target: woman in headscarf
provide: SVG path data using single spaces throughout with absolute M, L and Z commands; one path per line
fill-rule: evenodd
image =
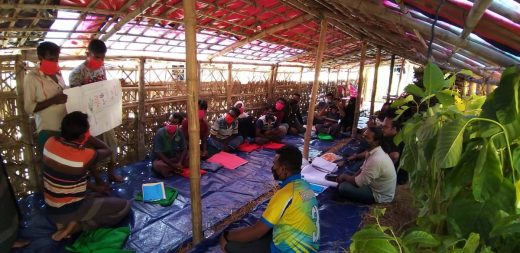
M 246 140 L 250 141 L 254 139 L 255 137 L 255 119 L 251 116 L 245 111 L 245 105 L 243 101 L 237 101 L 234 105 L 234 107 L 238 109 L 240 113 L 238 117 L 238 123 L 239 123 L 238 127 L 239 135 L 240 135 Z

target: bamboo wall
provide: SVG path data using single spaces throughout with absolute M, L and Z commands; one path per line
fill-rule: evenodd
M 182 77 L 184 72 L 182 68 L 183 63 L 173 62 L 167 67 L 155 67 L 153 61 L 145 60 L 144 78 L 141 79 L 138 62 L 142 59 L 133 59 L 136 63 L 135 67 L 129 67 L 118 66 L 116 62 L 111 60 L 106 61 L 108 79 L 124 79 L 126 83 L 123 87 L 123 123 L 115 129 L 118 140 L 118 162 L 120 166 L 137 161 L 140 152 L 148 153 L 151 148 L 153 136 L 157 130 L 172 112 L 186 112 L 186 84 Z M 23 77 L 25 71 L 35 64 L 32 62 L 18 60 L 20 74 L 16 76 L 15 59 L 11 58 L 2 60 L 0 71 L 1 80 L 0 87 L 0 150 L 5 160 L 9 176 L 16 193 L 19 197 L 32 193 L 38 189 L 38 183 L 34 171 L 40 159 L 36 155 L 34 125 L 34 120 L 23 113 L 23 107 L 18 107 L 18 104 L 23 104 L 22 98 L 17 96 L 17 78 Z M 228 88 L 226 77 L 228 69 L 217 66 L 201 65 L 200 73 L 206 80 L 200 83 L 200 97 L 207 100 L 209 108 L 207 117 L 210 122 L 226 111 L 228 107 L 228 95 L 231 103 L 241 100 L 246 104 L 248 112 L 257 115 L 261 112 L 267 103 L 272 104 L 277 97 L 285 97 L 294 92 L 302 93 L 302 112 L 307 110 L 312 82 L 305 82 L 291 81 L 297 73 L 279 72 L 274 79 L 272 74 L 278 69 L 273 67 L 270 71 L 261 71 L 244 69 L 232 70 L 233 82 Z M 320 94 L 337 91 L 335 82 L 321 83 Z M 140 99 L 139 92 L 140 79 L 144 81 L 144 96 Z M 141 118 L 144 122 L 144 132 L 138 133 L 138 123 Z M 252 77 L 245 82 L 240 82 L 237 77 L 245 74 Z M 144 117 L 139 117 L 139 103 L 144 103 Z M 64 67 L 62 71 L 66 77 L 71 68 Z M 144 136 L 144 143 L 139 143 L 140 136 Z M 67 65 L 66 60 L 59 63 Z

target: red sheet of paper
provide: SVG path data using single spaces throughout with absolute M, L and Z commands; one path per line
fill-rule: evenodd
M 183 168 L 181 173 L 181 177 L 182 176 L 186 178 L 189 178 L 190 174 L 190 169 L 188 168 Z M 200 169 L 200 174 L 203 175 L 207 173 L 208 172 L 202 169 Z
M 263 145 L 262 147 L 265 148 L 270 149 L 277 150 L 286 145 L 282 143 L 270 142 L 268 143 Z
M 246 164 L 248 161 L 237 156 L 229 153 L 225 152 L 222 151 L 214 155 L 206 161 L 220 164 L 227 169 L 233 170 L 242 165 Z
M 243 152 L 248 152 L 248 153 L 258 149 L 261 147 L 257 144 L 253 143 L 244 143 L 239 146 L 238 145 L 238 150 L 242 151 Z

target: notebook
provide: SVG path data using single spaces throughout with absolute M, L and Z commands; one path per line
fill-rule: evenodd
M 223 151 L 222 151 L 218 153 L 217 153 L 207 160 L 209 162 L 221 164 L 224 168 L 228 169 L 233 170 L 242 165 L 246 164 L 248 161 L 237 156 Z
M 155 183 L 144 183 L 142 186 L 143 197 L 143 201 L 155 201 L 159 200 L 166 199 L 166 195 L 165 191 L 164 184 L 163 182 L 159 182 Z

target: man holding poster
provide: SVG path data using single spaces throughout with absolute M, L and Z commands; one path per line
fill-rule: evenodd
M 107 80 L 106 73 L 104 66 L 104 60 L 107 48 L 104 42 L 97 39 L 95 39 L 89 42 L 87 53 L 87 60 L 73 70 L 69 77 L 69 83 L 71 87 L 77 87 L 92 83 Z M 115 162 L 117 153 L 117 140 L 114 129 L 110 129 L 97 137 L 107 144 L 112 151 L 112 155 L 107 166 L 108 168 L 108 176 L 110 181 L 121 182 L 123 181 L 123 177 L 114 173 Z M 92 103 L 96 103 L 96 101 L 92 101 Z

